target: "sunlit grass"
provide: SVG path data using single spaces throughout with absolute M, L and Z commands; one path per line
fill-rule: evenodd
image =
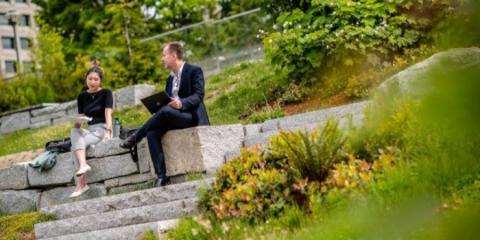
M 33 229 L 35 224 L 47 221 L 55 220 L 55 217 L 52 215 L 45 215 L 38 212 L 29 212 L 17 214 L 0 216 L 0 240 L 5 240 L 28 239 L 35 239 Z

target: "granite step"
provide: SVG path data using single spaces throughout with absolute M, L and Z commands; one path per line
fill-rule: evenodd
M 209 178 L 200 180 L 175 184 L 144 190 L 108 196 L 63 204 L 43 208 L 39 211 L 46 214 L 55 214 L 58 219 L 64 219 L 108 212 L 118 210 L 150 205 L 168 202 L 176 200 L 185 199 L 195 197 L 198 190 L 203 187 L 209 187 L 213 182 L 214 178 Z
M 93 240 L 91 239 L 100 240 L 124 240 L 139 239 L 146 231 L 151 230 L 158 236 L 162 236 L 166 231 L 171 229 L 175 227 L 178 222 L 178 219 L 174 219 L 170 220 L 156 221 L 152 222 L 118 227 L 112 228 L 93 231 L 66 235 L 50 238 L 44 238 L 40 240 Z
M 363 112 L 368 104 L 368 100 L 364 102 L 361 102 L 338 107 L 330 108 L 308 113 L 293 115 L 281 118 L 273 119 L 265 121 L 261 126 L 261 132 L 257 134 L 246 136 L 243 143 L 243 147 L 250 147 L 256 145 L 266 146 L 272 136 L 278 135 L 280 131 L 307 131 L 307 132 L 320 127 L 330 118 L 339 120 L 339 126 L 346 126 L 350 124 L 355 126 L 362 122 L 364 116 Z M 227 161 L 235 156 L 230 152 L 224 157 Z
M 293 115 L 281 118 L 274 119 L 268 120 L 261 124 L 260 128 L 262 132 L 268 132 L 278 130 L 290 130 L 294 129 L 298 126 L 306 125 L 311 124 L 322 124 L 329 118 L 346 119 L 350 114 L 353 118 L 353 122 L 356 126 L 363 118 L 363 113 L 365 109 L 368 105 L 370 101 L 364 101 L 351 104 L 335 107 L 320 110 L 316 111 Z
M 175 219 L 190 215 L 197 213 L 197 198 L 187 198 L 189 199 L 178 200 L 170 202 L 150 205 L 140 207 L 124 209 L 97 214 L 64 219 L 37 224 L 35 226 L 35 236 L 39 239 L 50 238 L 81 233 L 103 230 L 158 221 Z

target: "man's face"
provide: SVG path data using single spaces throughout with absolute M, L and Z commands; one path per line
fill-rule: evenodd
M 176 56 L 174 53 L 174 52 L 169 51 L 168 47 L 166 47 L 163 49 L 162 56 L 162 62 L 166 68 L 172 70 L 176 61 Z

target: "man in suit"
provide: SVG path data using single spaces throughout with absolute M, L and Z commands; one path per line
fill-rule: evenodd
M 171 72 L 167 80 L 165 92 L 170 96 L 171 101 L 166 105 L 162 107 L 133 135 L 119 145 L 123 148 L 130 148 L 147 136 L 150 152 L 158 178 L 156 184 L 162 186 L 169 184 L 169 179 L 166 175 L 166 170 L 163 149 L 162 150 L 161 140 L 164 134 L 169 130 L 186 128 L 196 126 L 209 125 L 209 121 L 205 106 L 203 102 L 204 92 L 204 78 L 202 69 L 200 67 L 186 63 L 183 59 L 183 48 L 181 44 L 176 42 L 172 42 L 165 45 L 162 56 L 162 62 Z

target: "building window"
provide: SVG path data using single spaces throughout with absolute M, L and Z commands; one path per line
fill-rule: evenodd
M 22 26 L 30 26 L 30 16 L 28 15 L 21 15 L 19 19 L 19 25 Z
M 16 70 L 16 66 L 15 61 L 5 61 L 5 69 L 6 73 L 14 73 L 18 72 Z
M 0 25 L 8 25 L 8 19 L 5 13 L 0 13 Z
M 27 0 L 16 0 L 16 3 L 27 3 Z
M 28 38 L 20 38 L 21 48 L 24 49 L 29 49 L 31 45 L 30 43 L 30 39 Z
M 28 73 L 29 72 L 33 72 L 33 63 L 28 61 L 24 61 L 23 64 L 23 71 Z
M 0 0 L 0 2 L 4 2 L 9 3 L 11 1 L 9 0 Z
M 14 49 L 15 47 L 15 42 L 13 37 L 2 37 L 2 47 L 5 49 Z

